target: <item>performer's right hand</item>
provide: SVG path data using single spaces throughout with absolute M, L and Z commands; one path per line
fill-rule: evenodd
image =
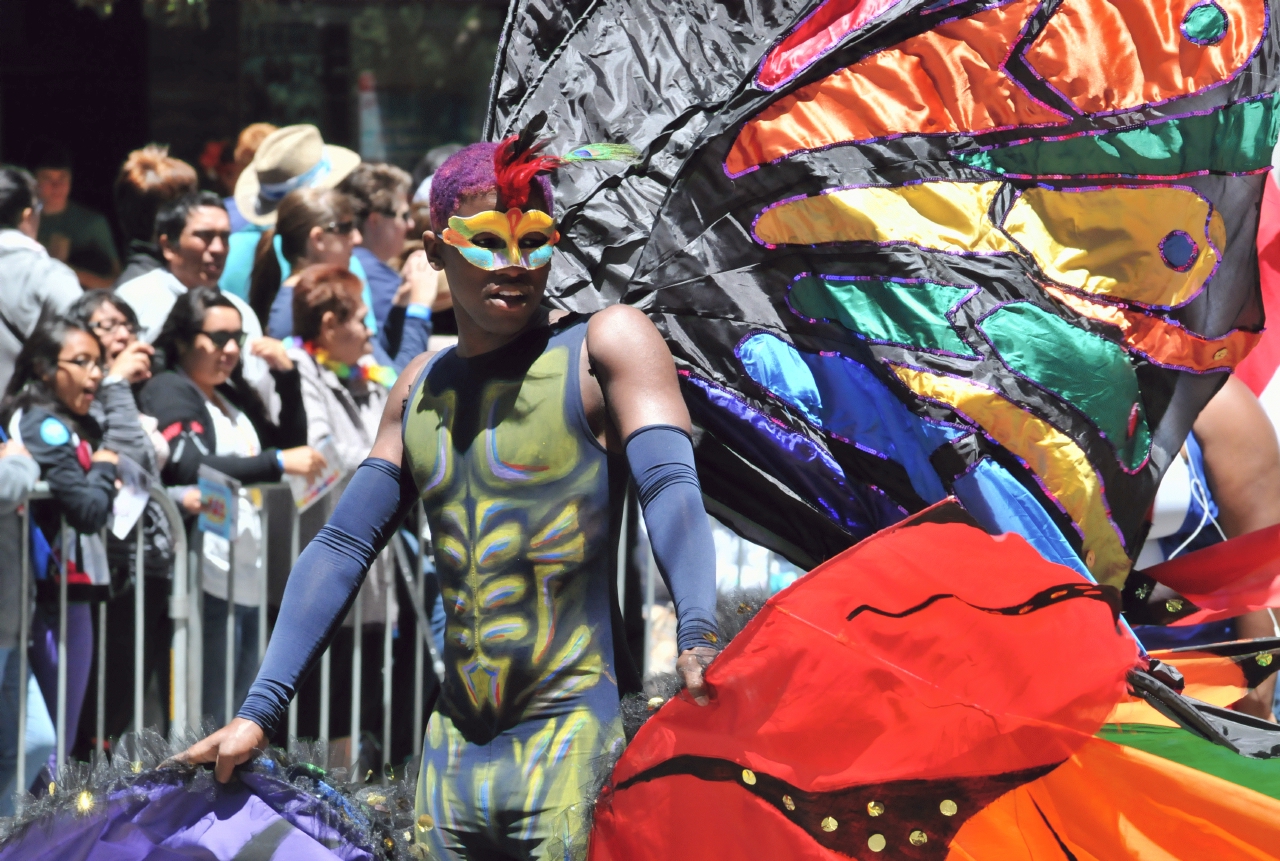
M 231 723 L 218 730 L 173 758 L 176 762 L 189 765 L 215 763 L 215 778 L 223 784 L 230 780 L 234 767 L 248 761 L 261 751 L 266 749 L 268 742 L 265 732 L 258 724 L 243 718 L 235 718 Z

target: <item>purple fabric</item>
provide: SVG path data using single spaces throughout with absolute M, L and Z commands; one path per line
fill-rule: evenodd
M 494 190 L 497 184 L 494 157 L 498 147 L 498 143 L 480 142 L 468 146 L 451 155 L 432 177 L 430 197 L 430 214 L 432 230 L 438 234 L 447 226 L 448 218 L 457 212 L 462 199 Z M 554 214 L 554 202 L 551 184 L 548 176 L 540 175 L 533 180 L 542 192 L 549 214 Z
M 67 609 L 67 685 L 66 716 L 68 729 L 66 733 L 68 750 L 74 745 L 93 660 L 94 636 L 92 612 L 89 603 L 69 603 Z M 32 634 L 33 642 L 29 653 L 32 671 L 36 677 L 51 717 L 57 721 L 58 632 L 58 606 L 38 605 L 33 621 Z M 51 757 L 50 771 L 54 771 L 53 764 L 56 751 Z
M 96 801 L 95 809 L 89 814 L 65 812 L 46 817 L 0 849 L 0 861 L 188 861 L 230 861 L 253 839 L 284 818 L 293 827 L 280 839 L 271 858 L 300 861 L 372 861 L 372 854 L 351 844 L 320 815 L 320 802 L 288 784 L 263 775 L 245 773 L 242 780 L 220 787 L 206 774 L 197 787 L 178 782 L 147 782 Z M 330 809 L 328 821 L 336 817 Z

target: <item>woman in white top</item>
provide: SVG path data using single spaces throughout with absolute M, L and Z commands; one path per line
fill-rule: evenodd
M 178 298 L 155 345 L 164 352 L 170 370 L 153 378 L 141 392 L 141 409 L 157 418 L 161 433 L 170 441 L 171 455 L 161 474 L 167 486 L 195 485 L 200 465 L 207 465 L 246 485 L 279 481 L 284 474 L 314 477 L 325 467 L 323 456 L 306 445 L 306 423 L 298 372 L 281 342 L 262 339 L 256 352 L 269 364 L 282 405 L 279 424 L 271 422 L 259 395 L 241 376 L 241 349 L 245 338 L 241 314 L 234 304 L 216 290 L 198 286 Z M 261 554 L 261 522 L 248 491 L 242 491 L 237 510 L 233 584 L 236 620 L 235 709 L 242 700 L 257 670 L 258 607 L 264 582 Z M 227 606 L 228 542 L 213 535 L 204 536 L 204 686 L 202 712 L 221 719 L 225 714 L 224 689 L 225 622 Z

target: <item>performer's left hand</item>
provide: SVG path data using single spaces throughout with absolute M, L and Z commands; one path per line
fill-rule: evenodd
M 681 653 L 676 662 L 677 673 L 697 705 L 702 706 L 709 704 L 709 689 L 704 679 L 704 670 L 719 653 L 717 649 L 709 647 L 694 647 Z

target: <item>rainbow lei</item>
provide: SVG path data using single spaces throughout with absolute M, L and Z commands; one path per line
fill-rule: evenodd
M 287 344 L 303 350 L 321 365 L 334 373 L 342 381 L 353 380 L 357 382 L 371 382 L 389 388 L 393 385 L 397 378 L 397 372 L 392 367 L 376 364 L 366 364 L 352 365 L 332 359 L 325 350 L 296 336 L 288 339 Z

